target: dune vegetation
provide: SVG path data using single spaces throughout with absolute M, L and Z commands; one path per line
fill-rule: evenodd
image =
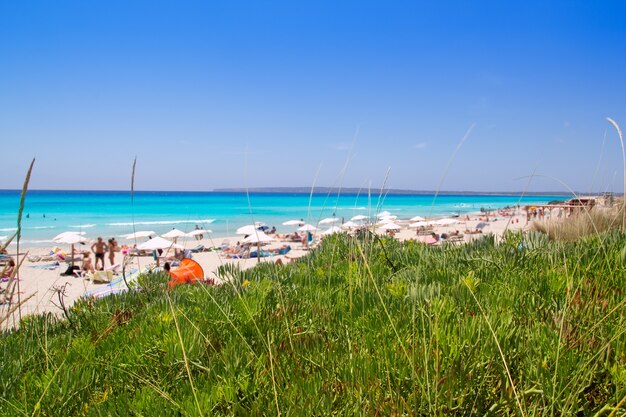
M 223 267 L 218 273 L 232 280 L 224 286 L 180 286 L 169 292 L 164 274 L 143 275 L 136 290 L 94 301 L 76 303 L 62 320 L 51 315 L 26 317 L 19 328 L 0 337 L 0 412 L 4 415 L 467 415 L 624 415 L 626 394 L 626 272 L 623 255 L 626 238 L 615 230 L 572 242 L 552 241 L 542 234 L 509 234 L 497 243 L 491 235 L 466 245 L 436 247 L 369 236 L 332 236 L 305 258 L 285 266 L 268 263 L 246 271 Z
M 623 206 L 621 202 L 611 207 L 597 207 L 590 210 L 583 210 L 575 212 L 571 216 L 562 218 L 554 218 L 535 221 L 531 222 L 531 230 L 543 233 L 553 240 L 557 240 L 574 241 L 584 236 L 588 236 L 604 232 L 618 228 L 622 225 L 623 213 Z

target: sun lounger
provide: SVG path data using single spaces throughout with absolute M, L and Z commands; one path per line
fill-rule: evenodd
M 291 246 L 287 246 L 285 247 L 280 249 L 277 253 L 279 255 L 285 255 L 291 251 Z
M 205 250 L 205 246 L 200 244 L 193 248 L 189 249 L 190 252 L 195 253 L 199 253 Z
M 264 250 L 260 251 L 260 255 L 257 251 L 254 251 L 250 252 L 249 257 L 252 258 L 263 257 L 267 257 L 276 256 L 276 254 L 268 251 L 262 251 Z
M 240 251 L 240 252 L 232 254 L 226 254 L 226 258 L 231 259 L 245 259 L 250 258 L 250 249 L 246 248 Z
M 464 238 L 463 235 L 450 235 L 446 240 L 446 242 L 451 243 L 460 243 L 464 242 Z

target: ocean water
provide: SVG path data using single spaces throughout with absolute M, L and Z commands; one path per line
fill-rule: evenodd
M 293 227 L 282 226 L 282 222 L 292 219 L 302 219 L 313 224 L 326 217 L 334 216 L 347 220 L 358 214 L 373 216 L 384 209 L 403 219 L 415 216 L 434 217 L 478 211 L 482 208 L 494 209 L 519 204 L 532 204 L 565 198 L 562 196 L 540 196 L 454 195 L 440 195 L 435 200 L 433 195 L 390 195 L 384 196 L 319 194 L 257 193 L 248 194 L 242 193 L 190 192 L 136 192 L 132 201 L 130 192 L 88 191 L 28 191 L 22 223 L 22 243 L 26 246 L 50 246 L 52 237 L 62 232 L 72 230 L 86 232 L 87 238 L 104 237 L 118 237 L 133 232 L 133 221 L 137 230 L 149 230 L 161 234 L 175 227 L 186 232 L 193 230 L 196 225 L 212 230 L 214 237 L 233 235 L 237 227 L 257 221 L 276 226 L 279 231 L 292 231 Z M 20 192 L 11 190 L 0 191 L 0 236 L 12 234 L 16 228 Z

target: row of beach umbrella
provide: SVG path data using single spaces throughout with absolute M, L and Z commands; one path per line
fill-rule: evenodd
M 136 247 L 141 250 L 147 250 L 164 249 L 172 247 L 183 248 L 174 241 L 179 238 L 192 237 L 213 232 L 207 229 L 197 229 L 187 233 L 175 228 L 160 236 L 156 236 Z M 334 224 L 342 219 L 331 217 L 320 220 L 318 224 L 328 224 L 333 225 L 320 234 L 327 235 L 342 232 L 347 229 L 361 228 L 367 225 L 364 220 L 369 221 L 369 217 L 364 215 L 356 215 L 339 227 Z M 250 243 L 261 243 L 273 241 L 271 237 L 263 232 L 269 228 L 263 223 L 257 223 L 240 227 L 236 230 L 236 234 L 248 236 L 243 241 Z M 68 231 L 54 237 L 53 241 L 60 244 L 66 244 L 73 245 L 90 241 L 84 236 L 86 232 Z M 416 228 L 437 225 L 445 226 L 458 223 L 458 219 L 444 218 L 427 222 L 422 216 L 414 216 L 410 221 L 409 228 Z M 399 230 L 403 227 L 394 222 L 398 218 L 385 210 L 377 215 L 377 225 L 379 230 Z M 297 231 L 314 232 L 320 229 L 301 220 L 289 220 L 281 223 L 286 226 L 298 226 Z M 141 238 L 149 238 L 157 234 L 153 231 L 139 231 L 123 236 L 128 240 L 135 240 Z

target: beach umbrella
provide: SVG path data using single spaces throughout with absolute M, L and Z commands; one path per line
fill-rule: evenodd
M 339 221 L 340 221 L 340 219 L 335 217 L 329 217 L 331 218 L 326 218 L 319 221 L 319 224 L 328 224 L 335 223 Z
M 437 225 L 449 225 L 454 224 L 459 222 L 458 220 L 449 218 L 445 218 L 434 221 L 433 223 Z
M 304 222 L 300 220 L 290 220 L 283 222 L 282 225 L 289 226 L 300 226 L 304 224 Z
M 340 227 L 334 226 L 333 226 L 328 229 L 322 232 L 322 235 L 329 235 L 343 232 L 343 231 Z
M 241 235 L 250 235 L 254 234 L 259 231 L 258 230 L 258 226 L 254 225 L 246 225 L 241 227 L 236 230 L 236 234 Z
M 69 233 L 55 240 L 56 243 L 65 244 L 69 244 L 71 247 L 70 252 L 71 266 L 74 267 L 74 245 L 78 243 L 84 243 L 88 241 L 86 238 L 78 234 Z
M 425 219 L 425 218 L 420 216 L 416 216 L 410 219 L 411 222 L 417 222 L 424 221 Z
M 72 245 L 78 243 L 83 243 L 88 241 L 88 239 L 83 236 L 76 234 L 68 234 L 54 241 L 57 243 L 64 244 L 70 244 Z
M 74 235 L 78 236 L 82 236 L 86 234 L 86 232 L 71 231 L 67 231 L 59 234 L 51 239 L 57 243 L 62 243 L 64 242 L 59 242 L 59 240 L 65 238 L 63 237 Z
M 184 247 L 178 245 L 171 241 L 158 236 L 151 239 L 137 246 L 137 250 L 150 250 L 167 249 L 173 247 L 179 249 L 184 249 Z
M 184 249 L 184 247 L 177 244 L 171 241 L 158 236 L 151 239 L 137 246 L 137 250 L 150 250 L 154 251 L 154 250 L 174 248 L 179 249 Z M 157 255 L 156 259 L 157 267 L 161 264 L 159 262 L 159 258 Z
M 398 217 L 394 215 L 388 215 L 386 216 L 382 216 L 378 217 L 380 221 L 381 220 L 396 220 Z
M 387 217 L 391 215 L 392 214 L 388 211 L 382 211 L 384 212 L 380 212 L 377 216 L 378 218 Z
M 368 216 L 362 215 L 357 215 L 355 216 L 354 216 L 349 220 L 354 221 L 359 221 L 363 220 L 368 219 Z
M 271 236 L 269 236 L 262 231 L 255 231 L 242 241 L 248 243 L 257 243 L 257 262 L 260 263 L 260 251 L 261 243 L 266 243 L 270 242 L 274 240 Z
M 396 218 L 396 216 L 390 216 L 392 217 L 388 217 L 380 218 L 378 224 L 382 224 L 393 223 Z
M 133 240 L 133 239 L 149 237 L 157 234 L 153 231 L 140 231 L 124 236 L 127 240 Z
M 173 228 L 173 229 L 162 235 L 162 237 L 170 239 L 175 239 L 181 237 L 187 236 L 187 234 L 179 229 Z
M 429 222 L 421 221 L 417 221 L 408 225 L 409 228 L 414 228 L 425 227 L 431 224 Z
M 349 228 L 356 228 L 361 227 L 361 225 L 356 223 L 352 221 L 349 221 L 345 223 L 340 227 L 348 229 Z
M 400 230 L 401 228 L 402 227 L 394 223 L 386 223 L 379 227 L 379 230 Z
M 309 224 L 306 224 L 297 229 L 299 230 L 297 231 L 307 231 L 307 232 L 319 230 L 314 226 Z
M 212 233 L 212 230 L 206 229 L 196 229 L 198 230 L 194 230 L 186 234 L 185 235 L 185 236 L 192 237 L 204 234 L 205 233 Z M 165 236 L 164 234 L 163 236 Z
M 265 243 L 272 242 L 274 239 L 270 236 L 261 231 L 256 231 L 251 234 L 242 241 L 245 243 Z

